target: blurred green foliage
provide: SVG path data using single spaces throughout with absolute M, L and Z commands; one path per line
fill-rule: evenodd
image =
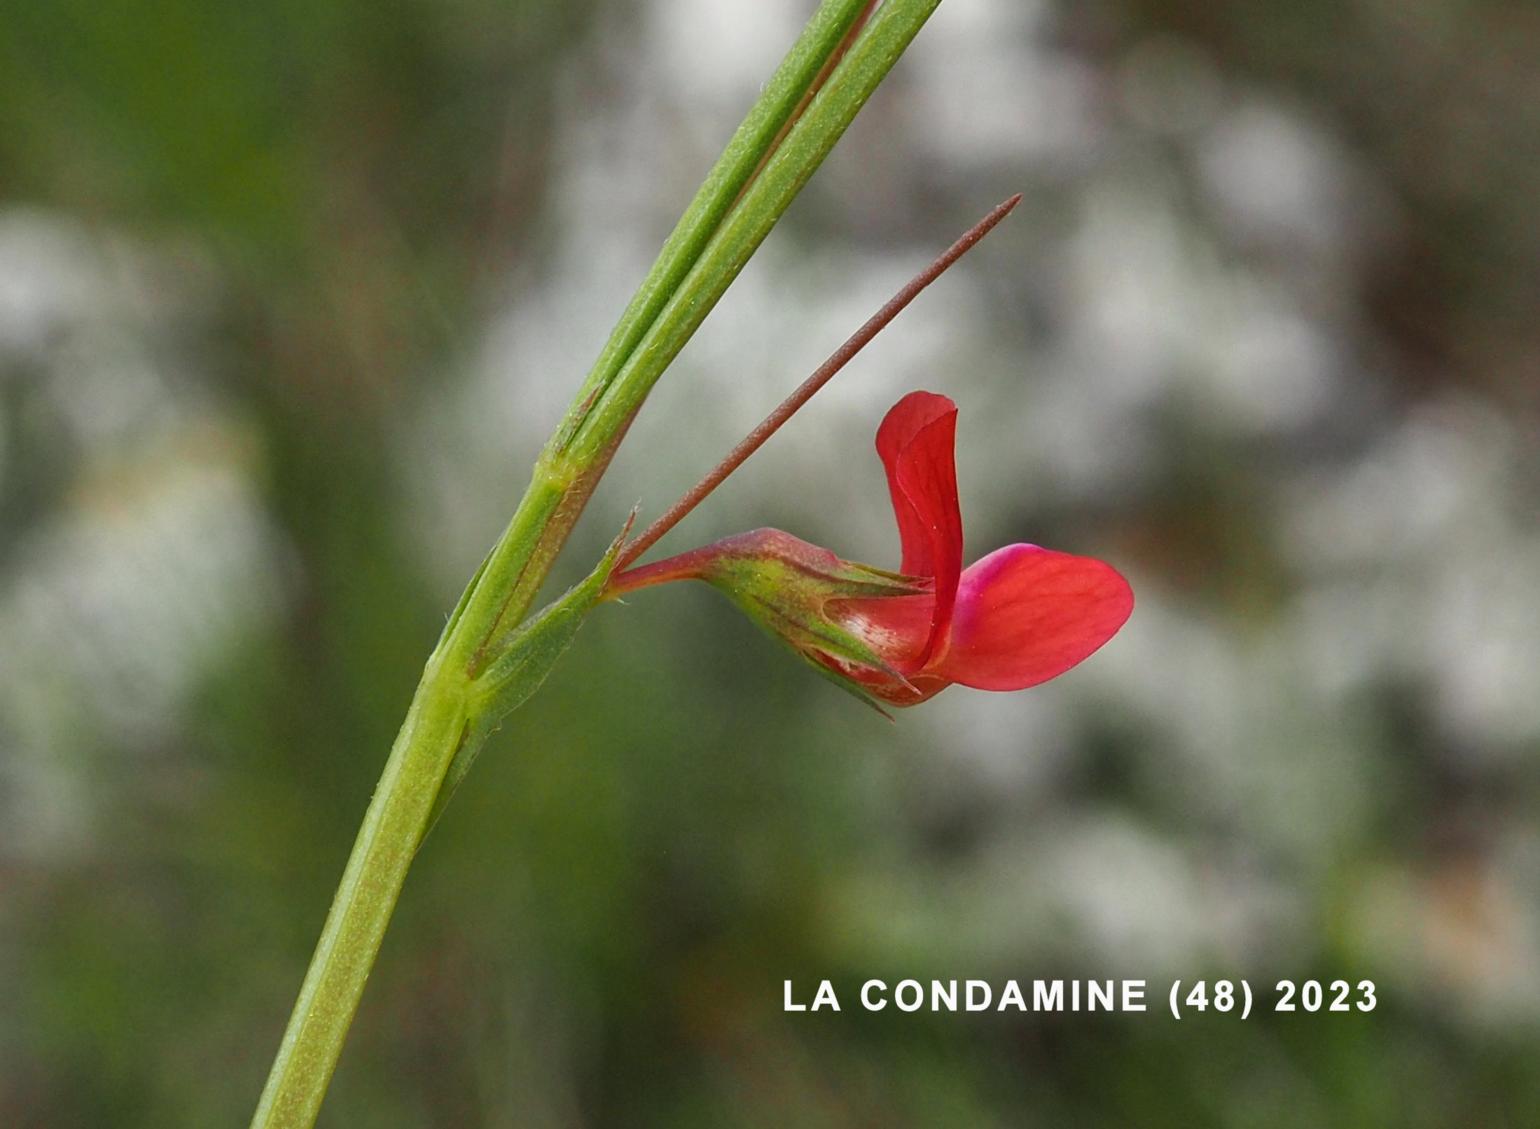
M 974 461 L 963 466 L 974 532 L 1100 551 L 1134 575 L 1141 602 L 1127 636 L 1061 686 L 1007 704 L 954 692 L 888 727 L 805 672 L 704 592 L 664 590 L 600 612 L 543 693 L 511 719 L 422 851 L 322 1117 L 333 1126 L 1524 1126 L 1540 1123 L 1536 724 L 1522 687 L 1534 649 L 1534 331 L 1537 25 L 1530 5 L 1433 3 L 1406 10 L 1135 1 L 1016 17 L 1003 0 L 938 20 L 791 217 L 767 291 L 833 270 L 818 254 L 872 258 L 879 297 L 988 203 L 1025 183 L 1030 205 L 948 352 L 914 381 L 971 383 Z M 483 479 L 469 438 L 451 499 L 424 516 L 420 424 L 444 403 L 501 422 L 474 379 L 484 329 L 559 275 L 572 227 L 614 238 L 570 171 L 635 130 L 656 129 L 605 200 L 654 244 L 763 74 L 707 105 L 726 45 L 701 41 L 693 68 L 659 46 L 686 37 L 702 6 L 473 1 L 127 5 L 21 0 L 0 11 L 0 1043 L 0 1126 L 216 1125 L 248 1117 L 372 784 L 441 620 L 518 488 L 535 441 L 620 306 L 559 324 L 571 371 L 497 369 L 517 406 Z M 1166 340 L 1193 262 L 1218 274 L 1198 310 L 1282 291 L 1343 370 L 1293 428 L 1204 375 L 1213 358 L 1178 341 L 1159 378 L 1075 363 L 1074 308 L 1134 278 Z M 1216 1018 L 864 1014 L 852 1004 L 861 980 L 976 976 L 1374 977 L 1383 1003 L 1373 1015 Z M 1235 231 L 1195 185 L 1229 133 L 1151 125 L 1138 100 L 1173 83 L 1217 121 L 1246 102 L 1350 155 L 1333 192 L 1372 186 L 1319 244 L 1264 225 Z M 766 480 L 804 488 L 720 498 L 720 533 L 776 521 L 845 549 L 865 534 L 841 481 L 855 461 L 811 422 Z M 995 147 L 971 159 L 943 127 L 944 76 L 975 68 L 991 44 L 1045 91 L 1091 89 L 1085 141 L 1029 146 L 1030 105 L 967 91 L 966 122 Z M 759 354 L 732 342 L 724 365 L 682 363 L 681 477 L 738 436 L 712 405 L 752 382 Z M 659 434 L 643 419 L 613 507 L 667 490 Z M 1176 233 L 1055 240 L 1132 198 L 1135 215 L 1170 207 Z M 83 254 L 106 281 L 45 318 L 52 266 Z M 781 983 L 840 985 L 842 1014 L 782 1014 Z M 592 253 L 593 288 L 625 295 L 627 261 Z M 813 309 L 765 353 L 831 336 Z M 1035 447 L 1012 430 L 1026 400 L 1043 419 Z M 431 532 L 451 517 L 475 530 L 470 549 Z M 1083 416 L 1121 427 L 1073 439 Z M 978 472 L 999 461 L 1031 489 Z

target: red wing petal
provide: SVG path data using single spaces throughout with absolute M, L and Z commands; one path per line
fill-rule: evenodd
M 937 649 L 949 629 L 962 563 L 962 533 L 955 469 L 956 406 L 949 398 L 920 390 L 904 397 L 887 414 L 879 428 L 875 445 L 884 464 L 902 547 L 901 572 L 913 576 L 935 578 L 933 619 L 924 650 L 925 658 Z
M 1133 593 L 1124 578 L 1104 562 L 1016 543 L 998 550 L 967 568 L 960 582 L 950 647 L 935 673 L 959 683 L 983 690 L 1018 690 L 1043 682 L 1071 669 L 1110 639 L 1128 618 L 1133 608 Z

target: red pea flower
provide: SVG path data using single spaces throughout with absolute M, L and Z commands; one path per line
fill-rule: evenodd
M 954 683 L 994 692 L 1024 689 L 1065 673 L 1106 643 L 1130 616 L 1134 599 L 1128 583 L 1112 567 L 1100 561 L 1025 544 L 1008 544 L 965 569 L 954 457 L 957 406 L 945 396 L 917 390 L 903 398 L 885 415 L 875 442 L 885 468 L 902 547 L 900 571 L 895 574 L 841 560 L 832 553 L 776 530 L 758 530 L 619 575 L 612 583 L 612 595 L 672 579 L 697 578 L 717 586 L 763 626 L 844 687 L 900 707 L 922 702 Z

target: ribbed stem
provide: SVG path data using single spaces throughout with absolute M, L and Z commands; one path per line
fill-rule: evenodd
M 551 566 L 646 394 L 776 221 L 939 0 L 887 0 L 793 127 L 786 129 L 866 5 L 865 0 L 825 0 L 710 173 L 628 308 L 537 464 L 531 483 L 508 526 L 457 606 L 428 664 L 362 824 L 252 1122 L 253 1129 L 308 1129 L 314 1122 L 414 854 L 430 822 L 447 770 L 465 743 L 479 735 L 473 680 L 495 662 L 529 609 Z

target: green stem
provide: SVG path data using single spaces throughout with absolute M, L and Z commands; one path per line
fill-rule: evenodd
M 828 80 L 806 108 L 732 210 L 714 232 L 687 273 L 608 384 L 598 388 L 597 401 L 583 411 L 579 427 L 566 450 L 580 459 L 592 456 L 639 407 L 654 383 L 696 330 L 929 17 L 941 0 L 888 0 L 878 8 Z
M 254 1118 L 253 1126 L 307 1127 L 314 1124 L 338 1056 L 446 770 L 467 729 L 467 683 L 439 663 L 430 661 L 368 808 Z
M 869 0 L 824 0 L 729 142 L 664 245 L 654 265 L 619 320 L 551 444 L 552 449 L 564 448 L 596 399 L 617 374 L 698 259 L 703 248 L 782 139 L 789 123 L 796 117 L 808 93 L 824 79 L 824 67 L 845 47 L 844 37 L 864 14 Z
M 452 761 L 487 732 L 482 676 L 505 656 L 545 577 L 645 396 L 816 168 L 939 0 L 886 0 L 805 110 L 804 100 L 866 6 L 865 0 L 825 0 L 709 175 L 628 307 L 568 413 L 537 461 L 531 482 L 509 525 L 463 595 L 429 661 L 360 829 L 252 1122 L 252 1129 L 308 1129 L 313 1125 L 413 856 L 425 833 Z M 535 665 L 523 677 L 536 686 L 549 668 Z M 512 686 L 503 699 L 522 700 Z

